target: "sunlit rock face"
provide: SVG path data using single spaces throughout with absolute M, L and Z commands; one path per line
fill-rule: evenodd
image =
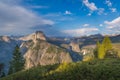
M 26 36 L 20 38 L 18 39 L 24 41 L 33 40 L 39 39 L 42 40 L 46 40 L 46 37 L 42 31 L 36 31 L 36 32 Z
M 72 62 L 72 59 L 69 53 L 69 51 L 68 53 L 65 49 L 61 48 L 60 47 L 47 42 L 46 38 L 43 32 L 39 31 L 36 31 L 36 32 L 32 34 L 25 37 L 21 38 L 21 40 L 25 40 L 20 46 L 20 48 L 23 55 L 24 53 L 25 62 L 26 60 L 25 64 L 25 68 L 28 69 L 32 67 L 34 67 L 40 65 L 47 65 L 59 63 L 63 63 L 65 62 L 67 63 Z
M 43 32 L 41 31 L 36 31 L 35 34 L 35 38 L 38 39 L 42 40 L 46 40 L 46 38 Z
M 1 35 L 0 40 L 6 42 L 10 42 L 11 41 L 10 37 L 6 36 L 2 36 Z
M 36 40 L 36 42 L 32 41 L 29 41 L 22 44 L 21 48 L 25 48 L 27 49 L 25 53 L 24 52 L 24 57 L 26 61 L 25 66 L 26 69 L 28 69 L 32 67 L 34 67 L 40 65 L 47 65 L 59 63 L 64 63 L 64 62 L 68 63 L 73 61 L 72 60 L 70 54 L 65 50 L 59 47 L 54 45 L 42 40 Z
M 80 52 L 80 48 L 78 43 L 74 42 L 71 42 L 70 44 L 72 51 L 76 52 Z

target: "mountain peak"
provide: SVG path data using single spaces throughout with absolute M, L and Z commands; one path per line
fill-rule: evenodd
M 7 42 L 10 42 L 10 37 L 6 36 L 1 36 L 1 39 L 0 40 Z
M 30 40 L 34 40 L 34 41 L 38 39 L 42 40 L 46 40 L 46 38 L 45 34 L 41 31 L 36 31 L 36 32 L 26 36 L 19 38 L 21 40 L 26 41 Z
M 35 34 L 35 38 L 38 39 L 42 40 L 46 40 L 46 38 L 43 32 L 41 31 L 36 31 Z

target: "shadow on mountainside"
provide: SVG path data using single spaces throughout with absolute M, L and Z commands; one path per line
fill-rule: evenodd
M 71 57 L 74 62 L 81 61 L 83 57 L 81 57 L 83 56 L 78 53 L 71 50 L 68 50 L 68 52 L 69 52 Z

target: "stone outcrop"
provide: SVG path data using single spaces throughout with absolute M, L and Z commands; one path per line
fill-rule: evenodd
M 46 40 L 46 37 L 42 31 L 37 31 L 34 33 L 20 38 L 18 39 L 24 41 L 33 40 L 39 39 L 42 40 Z
M 0 40 L 6 42 L 10 42 L 11 41 L 10 37 L 6 36 L 2 36 L 1 35 Z
M 74 42 L 72 42 L 69 44 L 71 47 L 72 51 L 76 52 L 80 52 L 80 48 L 78 43 Z
M 66 63 L 72 62 L 72 59 L 69 53 L 69 51 L 68 53 L 65 49 L 61 48 L 60 47 L 47 42 L 46 39 L 45 34 L 44 36 L 43 32 L 39 31 L 36 31 L 36 32 L 28 36 L 21 38 L 22 40 L 26 40 L 21 44 L 20 49 L 21 47 L 21 51 L 24 55 L 25 61 L 26 61 L 25 66 L 26 69 L 40 65 L 48 65 L 52 64 L 61 63 L 68 62 Z
M 27 49 L 26 52 L 24 50 L 25 54 L 24 52 L 24 57 L 26 61 L 25 66 L 26 69 L 28 69 L 35 66 L 42 65 L 48 65 L 52 64 L 61 63 L 68 62 L 66 63 L 72 62 L 72 60 L 70 54 L 65 50 L 59 47 L 54 45 L 42 40 L 36 40 L 36 43 L 33 42 L 35 41 L 32 41 L 24 42 L 21 47 L 21 48 L 25 48 Z

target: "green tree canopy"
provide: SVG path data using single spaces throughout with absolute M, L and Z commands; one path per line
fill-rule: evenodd
M 105 51 L 112 49 L 112 44 L 110 38 L 108 36 L 104 36 L 106 37 L 104 38 L 102 43 L 104 47 Z
M 100 46 L 99 44 L 98 53 L 98 58 L 100 59 L 104 59 L 105 55 L 104 45 L 102 43 Z
M 94 54 L 95 58 L 98 58 L 98 50 L 100 46 L 100 42 L 98 41 L 97 40 L 95 51 L 94 49 Z
M 4 64 L 2 63 L 0 63 L 0 77 L 3 77 L 4 71 Z
M 106 35 L 102 42 L 102 43 L 101 45 L 99 41 L 97 41 L 96 45 L 96 49 L 95 50 L 97 51 L 94 52 L 95 56 L 96 57 L 100 59 L 104 59 L 106 55 L 106 54 L 109 55 L 107 54 L 109 50 L 109 53 L 111 49 L 112 51 L 112 44 L 110 38 L 107 36 Z
M 21 70 L 24 68 L 24 62 L 25 62 L 23 57 L 21 53 L 18 45 L 17 44 L 13 52 L 13 57 L 10 63 L 9 73 L 7 74 L 11 74 Z

